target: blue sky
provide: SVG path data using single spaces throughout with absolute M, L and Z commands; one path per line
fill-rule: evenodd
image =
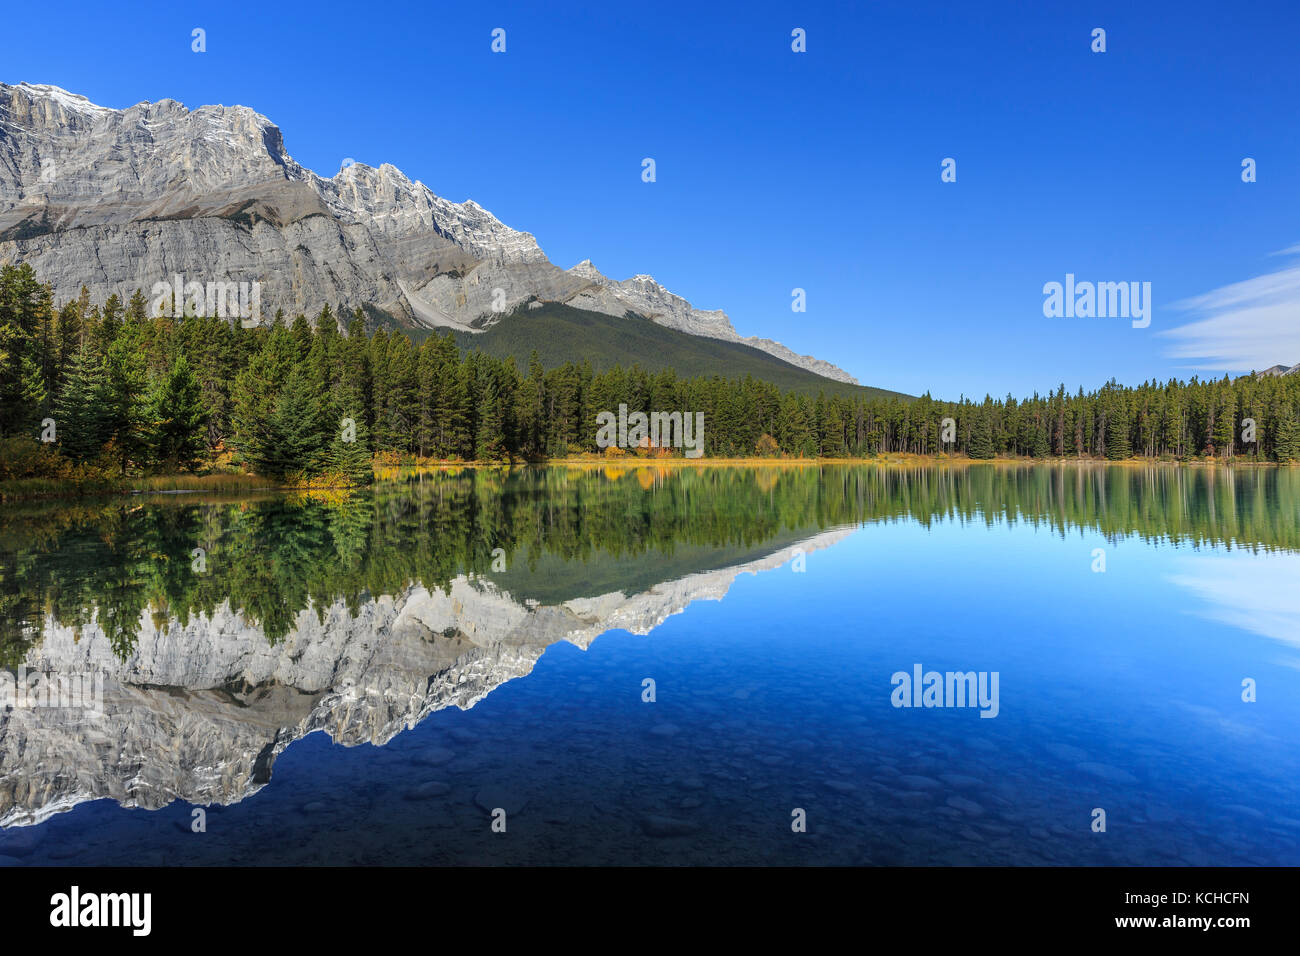
M 347 157 L 375 166 L 388 161 L 450 200 L 473 198 L 508 224 L 533 233 L 552 261 L 566 268 L 587 257 L 613 279 L 647 272 L 700 308 L 725 308 L 740 333 L 762 335 L 839 364 L 869 384 L 948 397 L 1069 388 L 1300 362 L 1300 125 L 1296 121 L 1300 8 L 1293 3 L 672 3 L 372 3 L 132 4 L 130 16 L 103 4 L 21 4 L 7 10 L 0 81 L 56 84 L 112 108 L 171 96 L 192 108 L 208 103 L 251 105 L 281 126 L 291 155 L 326 176 Z M 1044 318 L 1042 286 L 1070 273 L 1085 281 L 1150 281 L 1155 309 L 1149 329 L 1120 318 Z M 957 182 L 939 181 L 944 157 L 957 159 Z M 1240 181 L 1244 157 L 1257 160 L 1258 182 Z M 789 49 L 794 27 L 807 30 L 807 53 Z M 506 29 L 507 53 L 489 51 L 495 27 Z M 791 312 L 791 289 L 807 291 L 807 312 Z M 657 183 L 641 182 L 642 158 L 657 162 Z M 195 26 L 207 31 L 207 53 L 190 51 Z M 1107 30 L 1105 54 L 1089 49 L 1096 26 Z

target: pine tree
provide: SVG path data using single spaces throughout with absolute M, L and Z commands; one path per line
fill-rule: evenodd
M 336 419 L 326 422 L 325 426 L 331 435 L 324 463 L 325 470 L 339 474 L 351 484 L 369 484 L 373 479 L 373 469 L 369 430 L 366 421 L 363 381 L 351 363 L 355 355 L 350 349 L 350 343 L 343 343 L 339 379 L 328 402 Z
M 176 358 L 169 373 L 156 384 L 151 399 L 152 437 L 154 459 L 158 462 L 192 471 L 204 451 L 206 418 L 202 402 L 200 385 L 183 355 Z
M 53 376 L 45 374 L 50 342 L 46 341 L 52 316 L 48 286 L 41 286 L 29 264 L 17 266 L 7 265 L 0 267 L 0 435 L 30 432 L 45 414 Z
M 1111 460 L 1124 460 L 1132 457 L 1132 450 L 1128 417 L 1122 396 L 1112 396 L 1111 407 L 1106 424 L 1106 457 Z
M 819 424 L 821 439 L 819 451 L 820 455 L 826 457 L 841 457 L 844 453 L 844 434 L 845 424 L 841 409 L 837 400 L 833 399 L 823 405 L 823 416 Z
M 1300 423 L 1295 414 L 1294 408 L 1290 408 L 1285 413 L 1278 425 L 1273 457 L 1280 463 L 1288 463 L 1300 461 Z
M 472 436 L 472 457 L 479 460 L 496 460 L 504 455 L 503 422 L 500 384 L 492 366 L 480 352 L 471 354 Z
M 458 456 L 467 457 L 471 455 L 469 428 L 469 394 L 466 378 L 466 365 L 460 361 L 454 338 L 448 334 L 439 338 L 437 348 L 438 360 L 435 367 L 433 396 L 431 407 L 434 426 L 434 448 L 436 456 L 444 458 Z
M 280 324 L 268 330 L 256 329 L 246 341 L 250 347 L 259 342 L 261 347 L 252 353 L 245 366 L 236 376 L 231 389 L 231 441 L 243 460 L 254 472 L 275 477 L 282 475 L 283 451 L 278 447 L 280 439 L 276 429 L 278 400 L 285 383 L 297 365 L 294 357 L 298 346 L 288 329 Z
M 1222 457 L 1232 457 L 1235 451 L 1236 426 L 1235 401 L 1232 396 L 1230 384 L 1226 374 L 1222 384 L 1216 391 L 1214 402 L 1215 421 L 1211 435 L 1216 454 Z
M 522 455 L 529 458 L 541 455 L 545 450 L 543 436 L 543 421 L 544 373 L 537 351 L 533 350 L 530 356 L 528 376 L 521 381 L 517 393 L 516 409 L 514 415 L 517 425 L 519 448 Z M 662 408 L 672 407 L 669 403 L 663 403 Z
M 124 468 L 130 463 L 141 464 L 147 457 L 148 400 L 142 356 L 124 339 L 118 339 L 111 344 L 103 361 L 102 414 L 107 441 L 111 443 L 118 462 Z
M 344 422 L 335 428 L 324 461 L 325 470 L 339 474 L 350 483 L 362 485 L 370 483 L 373 479 L 372 457 L 368 447 L 368 434 L 364 421 L 352 417 L 350 429 Z
M 373 427 L 371 435 L 375 449 L 380 452 L 393 450 L 398 436 L 393 433 L 389 418 L 389 395 L 391 384 L 388 368 L 389 355 L 388 351 L 389 335 L 384 329 L 374 331 L 370 339 L 368 348 L 371 388 L 371 408 L 369 417 Z
M 270 425 L 270 438 L 263 463 L 267 474 L 280 478 L 316 473 L 325 465 L 326 423 L 323 419 L 324 393 L 320 383 L 312 379 L 305 363 L 295 366 L 289 375 L 276 401 Z
M 110 346 L 116 339 L 122 327 L 122 305 L 116 294 L 110 294 L 101 311 L 92 309 L 91 332 L 95 349 L 101 355 L 106 355 Z
M 137 288 L 132 295 L 126 308 L 126 316 L 128 322 L 142 322 L 146 320 L 147 316 L 147 301 L 141 289 Z
M 403 334 L 394 334 L 389 338 L 386 359 L 383 369 L 387 381 L 383 396 L 384 406 L 375 410 L 376 422 L 383 421 L 383 432 L 387 435 L 388 447 L 403 452 L 413 451 L 418 423 L 418 381 L 415 357 L 410 340 Z
M 64 383 L 55 409 L 56 433 L 60 449 L 75 461 L 86 461 L 97 456 L 108 437 L 104 415 L 106 406 L 103 390 L 103 372 L 88 340 L 74 355 L 64 374 Z
M 987 399 L 985 406 L 976 411 L 968 446 L 968 454 L 970 458 L 981 460 L 991 459 L 995 457 L 995 448 L 993 438 L 993 431 L 991 419 L 990 403 Z
M 1047 422 L 1040 420 L 1035 424 L 1031 453 L 1034 458 L 1041 459 L 1049 457 L 1050 451 L 1050 446 L 1048 434 L 1049 426 Z

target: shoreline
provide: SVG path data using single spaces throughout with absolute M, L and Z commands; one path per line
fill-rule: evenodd
M 1001 457 L 990 459 L 897 453 L 866 458 L 821 458 L 703 457 L 695 459 L 680 457 L 569 457 L 530 461 L 477 461 L 427 460 L 406 464 L 374 464 L 376 483 L 422 473 L 549 467 L 614 470 L 620 472 L 642 469 L 865 467 L 916 467 L 939 468 L 991 465 L 1001 467 L 1107 467 L 1286 468 L 1288 464 L 1244 458 L 1200 458 L 1190 459 L 1134 458 L 1118 460 L 1066 457 L 1038 459 Z M 288 493 L 338 493 L 364 485 L 287 484 L 248 474 L 221 472 L 204 475 L 157 475 L 107 482 L 79 482 L 67 479 L 23 478 L 0 482 L 0 504 L 53 499 L 150 495 Z

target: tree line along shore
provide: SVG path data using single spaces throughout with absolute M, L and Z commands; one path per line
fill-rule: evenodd
M 60 306 L 27 264 L 0 266 L 0 480 L 13 494 L 72 488 L 111 489 L 165 486 L 186 487 L 332 486 L 369 483 L 378 469 L 433 463 L 580 461 L 602 458 L 674 460 L 679 448 L 599 448 L 597 415 L 625 406 L 633 411 L 703 414 L 703 461 L 870 460 L 891 456 L 960 460 L 1150 460 L 1290 463 L 1300 459 L 1300 376 L 1260 376 L 1120 385 L 1113 380 L 1092 392 L 1057 390 L 1024 398 L 942 399 L 794 393 L 751 377 L 679 376 L 673 371 L 569 362 L 547 370 L 535 357 L 526 365 L 459 348 L 450 334 L 431 334 L 417 342 L 403 332 L 370 327 L 360 309 L 343 317 L 327 306 L 314 317 L 277 315 L 272 325 L 253 328 L 211 316 L 150 316 L 143 293 L 93 304 L 86 293 Z

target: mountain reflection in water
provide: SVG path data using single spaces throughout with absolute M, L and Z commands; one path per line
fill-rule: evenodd
M 0 714 L 0 826 L 23 829 L 92 799 L 154 810 L 178 801 L 211 806 L 233 805 L 268 785 L 276 759 L 293 743 L 320 729 L 336 743 L 386 745 L 439 709 L 473 707 L 503 683 L 530 673 L 548 647 L 562 641 L 584 649 L 609 630 L 646 635 L 699 600 L 721 601 L 739 575 L 807 562 L 865 525 L 1033 528 L 1061 538 L 1099 535 L 1109 543 L 1137 537 L 1149 546 L 1257 552 L 1260 566 L 1289 568 L 1300 548 L 1300 477 L 1293 470 L 1075 466 L 995 467 L 565 468 L 479 469 L 414 475 L 353 495 L 279 495 L 229 500 L 164 496 L 6 507 L 0 517 L 0 655 L 9 670 L 104 675 L 103 714 L 65 708 L 14 708 Z M 1241 610 L 1219 592 L 1233 591 L 1233 558 L 1200 556 L 1181 570 L 1166 578 L 1199 598 L 1186 611 L 1219 622 Z M 1253 630 L 1283 637 L 1289 603 Z M 1229 610 L 1203 610 L 1215 598 Z

